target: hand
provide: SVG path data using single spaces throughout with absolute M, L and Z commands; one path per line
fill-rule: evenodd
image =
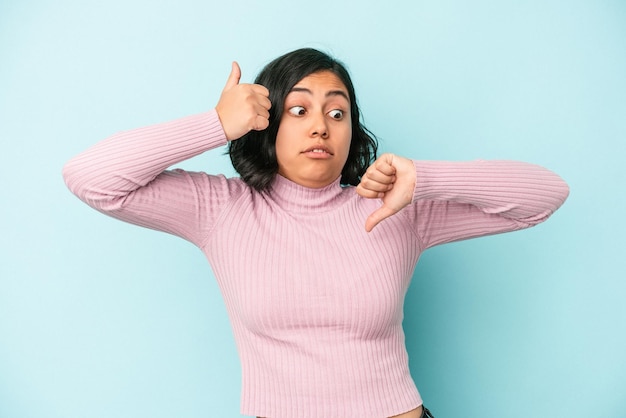
M 356 189 L 359 195 L 366 198 L 380 198 L 383 202 L 382 206 L 369 215 L 366 221 L 365 229 L 368 233 L 380 222 L 388 217 L 393 215 L 409 204 L 412 200 L 416 179 L 416 175 L 413 163 L 411 160 L 391 154 L 383 154 L 367 169 Z
M 241 77 L 241 71 L 237 62 L 233 62 L 231 72 L 222 93 L 216 108 L 218 115 L 225 133 L 228 140 L 235 140 L 243 136 L 251 130 L 265 130 L 269 125 L 269 110 L 271 107 L 271 103 L 269 99 L 269 92 L 266 87 L 256 84 L 238 84 Z

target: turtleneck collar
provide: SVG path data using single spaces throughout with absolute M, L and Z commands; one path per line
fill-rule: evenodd
M 273 181 L 270 192 L 270 198 L 279 205 L 282 209 L 292 212 L 305 212 L 314 211 L 319 212 L 331 210 L 341 204 L 349 194 L 345 193 L 348 190 L 340 185 L 340 178 L 337 178 L 333 183 L 321 188 L 309 188 L 298 184 L 286 178 L 277 173 Z

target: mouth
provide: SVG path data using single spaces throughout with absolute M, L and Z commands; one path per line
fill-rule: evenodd
M 322 145 L 315 145 L 303 151 L 304 154 L 310 154 L 322 156 L 323 155 L 327 155 L 331 156 L 334 155 L 328 148 Z

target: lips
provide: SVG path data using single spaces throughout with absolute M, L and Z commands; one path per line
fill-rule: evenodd
M 310 147 L 303 151 L 303 153 L 310 153 L 324 155 L 322 154 L 334 155 L 330 150 L 330 149 L 323 145 L 315 145 Z

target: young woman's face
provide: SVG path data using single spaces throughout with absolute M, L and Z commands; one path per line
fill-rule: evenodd
M 323 71 L 306 76 L 296 84 L 286 97 L 283 111 L 276 139 L 276 153 L 278 164 L 278 173 L 290 180 L 306 187 L 317 188 L 323 187 L 333 182 L 340 176 L 348 156 L 352 134 L 349 95 L 344 83 L 331 71 Z

